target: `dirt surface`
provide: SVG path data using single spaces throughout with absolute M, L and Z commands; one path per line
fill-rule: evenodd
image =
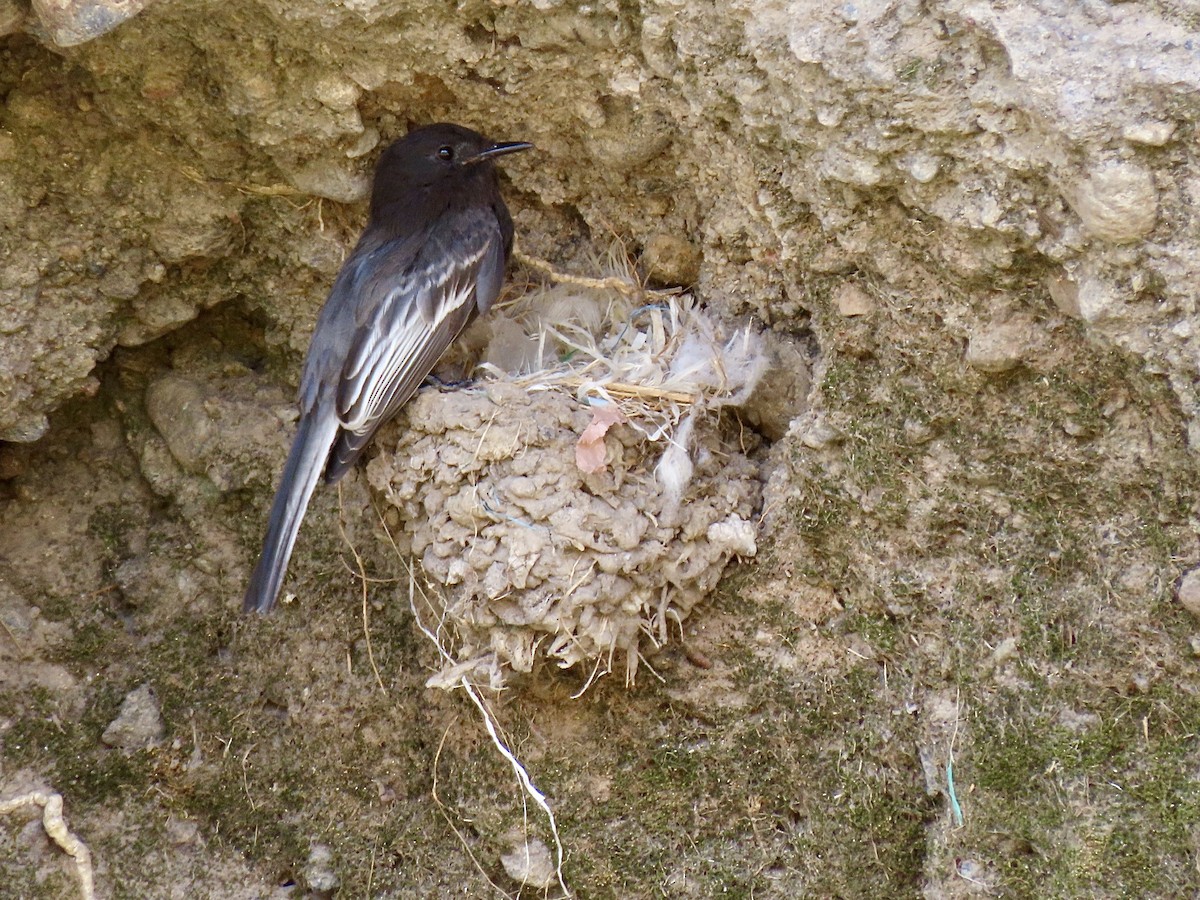
M 598 274 L 613 237 L 657 281 L 689 281 L 706 307 L 770 331 L 783 351 L 763 382 L 787 395 L 790 371 L 813 371 L 804 414 L 724 411 L 718 426 L 762 480 L 754 559 L 735 562 L 661 649 L 647 647 L 636 685 L 538 664 L 486 699 L 500 741 L 517 756 L 555 814 L 566 885 L 576 897 L 1174 897 L 1200 894 L 1199 602 L 1184 575 L 1199 566 L 1197 486 L 1197 86 L 1190 11 L 1175 3 L 1071 6 L 966 2 L 852 4 L 464 3 L 155 3 L 98 39 L 63 47 L 23 5 L 0 1 L 0 800 L 38 790 L 61 793 L 68 827 L 91 848 L 98 897 L 499 897 L 556 895 L 555 838 L 466 694 L 424 686 L 445 664 L 409 612 L 423 572 L 387 535 L 395 517 L 361 471 L 314 497 L 276 614 L 245 618 L 238 608 L 295 420 L 294 383 L 319 305 L 362 224 L 370 162 L 411 123 L 450 119 L 539 146 L 504 170 L 522 248 L 576 274 Z M 30 898 L 79 896 L 74 865 L 29 809 L 0 816 L 0 894 Z M 543 274 L 514 265 L 509 295 L 522 296 Z M 377 452 L 396 466 L 410 445 L 392 432 Z

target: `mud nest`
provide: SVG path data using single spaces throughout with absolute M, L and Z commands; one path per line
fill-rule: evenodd
M 413 609 L 426 632 L 436 638 L 445 665 L 429 684 L 451 687 L 465 676 L 501 687 L 510 671 L 527 672 L 542 658 L 566 667 L 581 666 L 591 681 L 623 662 L 626 680 L 633 681 L 646 645 L 660 646 L 716 584 L 730 559 L 755 555 L 755 515 L 762 498 L 758 466 L 746 455 L 760 443 L 756 435 L 726 411 L 750 398 L 767 364 L 762 339 L 751 329 L 724 326 L 681 296 L 662 296 L 641 302 L 609 293 L 555 288 L 528 297 L 492 319 L 483 338 L 486 375 L 468 388 L 423 391 L 411 402 L 368 469 L 370 483 L 401 515 L 397 547 L 420 561 L 426 580 L 441 589 L 422 592 Z

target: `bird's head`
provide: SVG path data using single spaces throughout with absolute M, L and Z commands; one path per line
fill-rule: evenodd
M 494 160 L 503 155 L 531 148 L 532 144 L 524 142 L 495 142 L 472 130 L 455 124 L 441 123 L 417 128 L 390 146 L 381 157 L 376 172 L 373 205 L 393 199 L 397 193 L 410 189 L 465 182 L 481 175 L 490 176 L 494 169 Z

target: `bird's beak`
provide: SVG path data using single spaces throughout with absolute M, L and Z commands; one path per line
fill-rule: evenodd
M 528 142 L 498 142 L 481 151 L 468 161 L 473 162 L 480 161 L 493 158 L 511 153 L 532 149 L 534 145 Z

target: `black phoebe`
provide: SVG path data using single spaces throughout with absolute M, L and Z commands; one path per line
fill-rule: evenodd
M 499 293 L 513 240 L 513 222 L 499 192 L 494 158 L 533 146 L 525 142 L 495 143 L 469 129 L 454 124 L 436 124 L 415 130 L 383 152 L 375 173 L 367 227 L 339 273 L 320 314 L 306 358 L 299 393 L 300 421 L 269 516 L 264 546 L 244 597 L 244 610 L 267 612 L 274 606 L 307 504 L 322 472 L 327 483 L 335 483 L 350 469 L 378 428 L 402 408 L 448 348 L 478 314 L 486 313 Z

